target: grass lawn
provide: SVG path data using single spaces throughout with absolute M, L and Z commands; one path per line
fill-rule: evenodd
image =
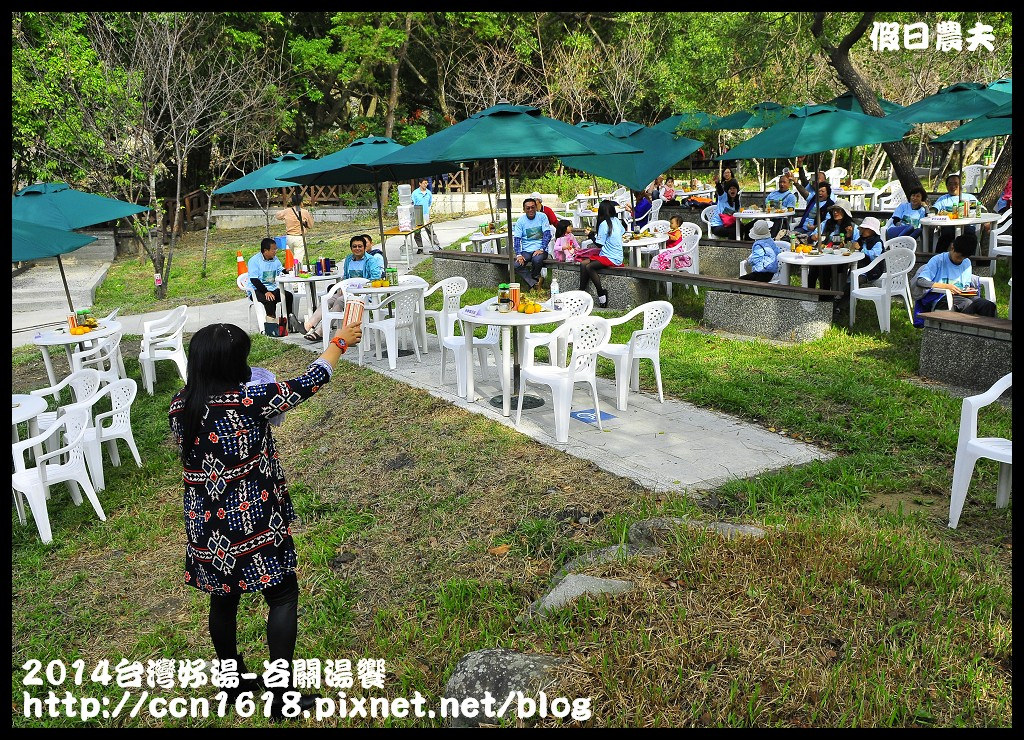
M 594 726 L 1009 726 L 1012 721 L 1012 509 L 994 509 L 997 465 L 979 461 L 958 530 L 945 527 L 961 401 L 915 377 L 920 338 L 897 305 L 890 335 L 879 335 L 873 309 L 865 305 L 853 333 L 833 328 L 822 340 L 795 345 L 733 339 L 699 330 L 700 300 L 677 290 L 676 315 L 662 341 L 665 394 L 828 447 L 837 457 L 730 483 L 698 497 L 656 493 L 375 372 L 342 362 L 331 383 L 275 430 L 299 520 L 293 527 L 299 556 L 300 610 L 297 658 L 386 659 L 385 697 L 411 696 L 417 689 L 435 704 L 457 660 L 468 651 L 496 646 L 559 655 L 569 662 L 559 676 L 559 694 L 591 697 Z M 109 520 L 100 523 L 89 506 L 73 507 L 63 484 L 55 486 L 49 508 L 55 543 L 43 546 L 32 521 L 21 526 L 12 510 L 12 723 L 16 726 L 80 726 L 72 719 L 26 720 L 22 715 L 25 662 L 82 659 L 88 674 L 99 661 L 213 658 L 206 627 L 206 597 L 182 583 L 181 469 L 168 439 L 166 410 L 179 382 L 168 363 L 160 363 L 156 396 L 140 394 L 131 414 L 144 465 L 107 468 L 107 488 L 100 496 Z M 700 532 L 682 532 L 661 556 L 590 567 L 590 575 L 629 578 L 638 588 L 611 600 L 584 600 L 548 621 L 518 623 L 515 618 L 542 593 L 561 564 L 583 552 L 623 541 L 629 523 L 660 514 L 759 524 L 769 529 L 765 539 L 728 541 Z M 245 597 L 239 613 L 239 645 L 251 665 L 264 659 L 265 606 L 259 596 Z M 250 361 L 284 376 L 298 374 L 313 355 L 257 336 Z M 137 717 L 94 721 L 97 726 L 263 726 L 264 719 L 157 720 L 144 712 Z M 45 385 L 42 361 L 34 347 L 12 351 L 15 393 Z M 980 434 L 1010 436 L 1010 405 L 995 404 L 981 413 Z M 138 380 L 137 343 L 126 338 L 127 372 Z M 119 700 L 123 691 L 113 684 L 76 692 Z M 213 696 L 210 686 L 192 690 L 152 690 L 160 695 Z M 392 725 L 439 725 L 441 720 L 391 720 Z M 615 328 L 614 341 L 624 341 L 638 324 Z M 644 366 L 641 387 L 651 391 L 654 377 Z M 377 724 L 366 720 L 335 720 L 327 725 Z M 491 291 L 476 290 L 465 301 L 489 298 Z M 27 688 L 31 696 L 44 696 L 47 685 Z

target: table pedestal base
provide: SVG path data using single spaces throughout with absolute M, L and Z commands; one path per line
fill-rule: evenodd
M 539 408 L 545 405 L 545 401 L 539 397 L 527 394 L 523 398 L 523 409 L 530 409 Z M 491 398 L 489 403 L 496 408 L 503 408 L 504 402 L 504 398 L 502 394 Z M 518 399 L 513 402 L 518 405 Z M 518 398 L 518 395 L 513 398 Z

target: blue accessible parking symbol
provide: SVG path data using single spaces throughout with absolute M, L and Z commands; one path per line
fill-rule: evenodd
M 579 421 L 590 424 L 596 425 L 597 421 L 597 415 L 594 408 L 570 412 L 570 416 Z M 606 412 L 602 411 L 600 417 L 602 423 L 617 417 Z

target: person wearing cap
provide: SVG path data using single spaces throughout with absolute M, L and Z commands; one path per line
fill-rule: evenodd
M 881 225 L 877 218 L 869 216 L 864 218 L 859 228 L 859 236 L 855 244 L 859 246 L 862 253 L 860 261 L 861 266 L 868 264 L 880 256 L 884 248 L 881 233 Z M 866 281 L 874 281 L 879 279 L 885 270 L 885 264 L 880 262 L 865 275 Z
M 820 232 L 823 236 L 821 240 L 828 244 L 838 244 L 841 238 L 845 244 L 852 246 L 859 239 L 859 229 L 853 221 L 850 203 L 843 199 L 837 199 L 830 211 L 828 218 L 821 226 Z M 817 282 L 822 290 L 832 290 L 831 278 L 832 268 L 828 266 L 823 267 L 810 267 L 808 275 L 808 287 L 814 287 Z M 841 267 L 839 271 L 840 285 L 844 285 L 845 269 Z M 818 234 L 812 234 L 812 240 L 818 241 Z
M 542 198 L 539 192 L 534 192 L 530 197 L 536 201 L 538 213 L 542 214 L 546 217 L 553 228 L 558 226 L 559 219 L 551 208 L 543 205 Z
M 755 222 L 751 227 L 749 233 L 750 238 L 754 239 L 750 255 L 747 260 L 749 270 L 747 274 L 741 275 L 740 279 L 762 282 L 769 282 L 779 270 L 778 254 L 781 250 L 772 237 L 772 223 L 766 219 L 762 219 Z

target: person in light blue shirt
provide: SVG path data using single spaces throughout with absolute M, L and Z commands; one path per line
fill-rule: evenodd
M 430 210 L 432 202 L 432 195 L 427 178 L 422 178 L 418 188 L 412 192 L 412 204 L 415 206 L 422 206 L 424 224 L 430 223 Z M 433 232 L 432 226 L 425 226 L 414 233 L 414 239 L 417 244 L 417 254 L 424 253 L 422 235 L 424 231 L 428 232 L 429 240 L 439 247 L 436 237 Z
M 733 220 L 729 225 L 724 224 L 722 216 L 728 215 L 735 219 L 734 214 L 740 210 L 739 192 L 740 188 L 738 181 L 732 180 L 727 183 L 724 192 L 718 196 L 716 207 L 710 214 L 710 227 L 713 235 L 724 238 L 735 238 L 735 223 Z
M 926 192 L 922 186 L 914 186 L 908 193 L 909 202 L 899 204 L 891 217 L 892 225 L 886 231 L 886 239 L 892 239 L 899 236 L 909 236 L 917 240 L 921 235 L 922 231 L 920 225 L 920 219 L 926 217 L 928 212 L 926 201 Z
M 961 179 L 958 174 L 952 173 L 945 178 L 947 193 L 936 200 L 934 207 L 936 211 L 953 211 L 961 202 L 976 203 L 978 199 L 971 193 L 961 193 Z M 956 230 L 955 226 L 940 227 L 936 252 L 945 252 L 953 241 Z M 972 223 L 963 227 L 963 233 L 969 233 L 976 236 L 976 228 Z M 991 227 L 991 224 L 982 224 L 982 239 L 988 234 Z
M 796 194 L 791 192 L 792 183 L 789 175 L 784 173 L 780 176 L 778 188 L 774 191 L 767 194 L 766 199 L 766 204 L 770 207 L 775 208 L 796 209 L 797 199 Z M 783 219 L 773 219 L 773 223 L 771 233 L 772 238 L 776 237 L 783 225 Z
M 934 256 L 919 270 L 911 284 L 912 295 L 915 299 L 915 315 L 935 310 L 937 303 L 945 309 L 945 303 L 939 303 L 944 296 L 941 290 L 949 290 L 953 293 L 954 311 L 991 317 L 996 316 L 996 303 L 978 297 L 979 280 L 972 274 L 970 257 L 974 255 L 978 244 L 976 235 L 965 233 L 955 238 L 948 251 Z M 974 290 L 974 295 L 962 295 L 965 290 Z M 915 327 L 920 323 L 915 318 Z M 919 328 L 924 325 L 921 319 Z
M 531 289 L 543 287 L 542 267 L 547 256 L 547 245 L 551 237 L 550 224 L 546 215 L 538 211 L 537 201 L 531 197 L 524 200 L 523 205 L 524 214 L 514 223 L 512 232 L 516 266 L 516 272 Z
M 277 313 L 277 306 L 280 299 L 280 290 L 276 283 L 277 276 L 284 272 L 283 265 L 276 255 L 277 251 L 277 242 L 272 238 L 264 238 L 261 242 L 261 250 L 248 260 L 248 272 L 250 282 L 256 297 L 264 306 L 268 317 L 274 317 Z M 294 295 L 290 292 L 285 290 L 287 315 L 292 318 Z
M 831 208 L 828 219 L 821 226 L 821 237 L 816 233 L 812 234 L 812 239 L 820 244 L 824 242 L 825 246 L 832 245 L 838 247 L 841 241 L 848 248 L 858 241 L 860 235 L 859 230 L 852 218 L 851 204 L 843 199 L 837 199 Z M 829 266 L 811 266 L 808 272 L 808 287 L 815 287 L 815 282 L 819 283 L 822 290 L 832 290 L 832 274 L 833 268 Z M 839 282 L 836 289 L 840 289 L 847 285 L 846 280 L 847 265 L 839 267 L 836 271 Z
M 384 270 L 383 258 L 377 255 L 367 253 L 365 239 L 361 236 L 353 236 L 350 241 L 351 254 L 345 257 L 342 271 L 343 279 L 361 277 L 370 280 L 377 280 L 382 277 Z
M 740 279 L 762 282 L 770 282 L 779 269 L 778 254 L 782 251 L 771 236 L 772 223 L 766 219 L 755 221 L 750 230 L 749 235 L 754 241 L 750 255 L 747 259 L 748 271 L 745 275 L 741 275 Z
M 599 307 L 607 307 L 607 291 L 603 288 L 599 274 L 603 269 L 618 267 L 623 264 L 623 248 L 622 237 L 626 229 L 620 218 L 617 217 L 616 202 L 605 200 L 599 204 L 594 240 L 601 248 L 597 257 L 581 260 L 580 283 L 580 290 L 587 291 L 590 282 L 594 283 Z
M 814 200 L 809 200 L 799 224 L 793 230 L 799 233 L 810 234 L 815 231 L 816 218 L 819 225 L 817 233 L 821 233 L 820 225 L 828 219 L 828 212 L 834 203 L 831 194 L 831 185 L 827 182 L 820 182 L 817 189 L 817 206 L 819 213 L 817 218 L 815 212 L 815 204 Z

